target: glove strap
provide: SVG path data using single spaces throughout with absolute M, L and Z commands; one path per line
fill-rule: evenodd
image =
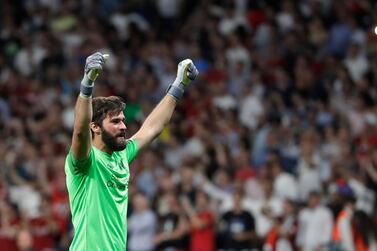
M 177 86 L 171 84 L 168 88 L 166 92 L 167 94 L 171 96 L 177 101 L 181 100 L 182 97 L 184 93 L 184 89 Z
M 80 96 L 87 97 L 91 97 L 92 95 L 94 84 L 94 82 L 88 78 L 88 77 L 85 73 L 83 80 L 81 81 L 80 92 Z

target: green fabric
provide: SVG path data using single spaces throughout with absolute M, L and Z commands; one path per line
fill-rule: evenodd
M 131 104 L 127 104 L 126 108 L 124 110 L 124 114 L 127 120 L 127 123 L 134 122 L 137 117 L 141 111 L 141 107 L 140 104 L 136 103 L 129 103 Z
M 91 151 L 87 159 L 80 161 L 75 160 L 71 151 L 67 156 L 65 164 L 66 182 L 69 195 L 73 226 L 75 230 L 74 238 L 71 244 L 70 250 L 75 251 L 101 251 L 105 250 L 126 251 L 127 225 L 128 185 L 130 177 L 129 165 L 133 160 L 138 152 L 137 142 L 134 140 L 129 141 L 125 150 L 114 153 L 110 155 L 92 146 Z
M 52 25 L 52 29 L 56 32 L 60 32 L 65 31 L 70 29 L 75 25 L 77 24 L 77 20 L 75 16 L 71 15 L 66 15 L 68 16 L 61 17 L 54 20 L 53 19 Z

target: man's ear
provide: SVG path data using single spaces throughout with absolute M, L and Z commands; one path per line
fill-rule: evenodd
M 90 128 L 95 135 L 99 135 L 101 134 L 101 130 L 100 126 L 96 124 L 93 122 L 90 123 Z

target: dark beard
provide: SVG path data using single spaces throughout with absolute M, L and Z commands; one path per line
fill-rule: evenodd
M 114 151 L 121 151 L 125 149 L 126 147 L 127 142 L 126 140 L 124 144 L 118 143 L 117 144 L 116 137 L 112 136 L 109 132 L 102 128 L 102 132 L 101 137 L 102 140 L 109 149 L 109 150 Z

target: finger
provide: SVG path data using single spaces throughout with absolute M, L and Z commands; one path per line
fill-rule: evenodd
M 92 59 L 88 61 L 87 60 L 87 64 L 95 64 L 95 63 L 99 64 L 103 64 L 103 60 L 99 59 Z
M 190 59 L 186 59 L 181 62 L 185 65 L 189 65 L 192 64 L 192 60 Z
M 86 61 L 86 65 L 98 63 L 98 64 L 102 64 L 104 63 L 103 59 L 99 58 L 88 58 Z
M 193 63 L 191 63 L 188 65 L 187 74 L 188 78 L 192 80 L 194 80 L 197 76 L 199 72 L 198 71 Z
M 98 60 L 102 62 L 103 64 L 104 62 L 109 56 L 108 54 L 103 54 L 99 52 L 97 52 L 93 54 L 88 57 L 86 61 Z
M 101 52 L 97 52 L 93 54 L 92 55 L 92 56 L 101 57 L 103 57 L 103 54 Z
M 85 70 L 88 71 L 94 69 L 98 69 L 102 70 L 102 64 L 98 63 L 90 63 L 86 65 Z
M 98 64 L 93 64 L 95 65 L 89 65 L 87 68 L 87 70 L 98 69 L 102 70 L 102 65 Z
M 97 57 L 89 58 L 88 57 L 88 62 L 94 62 L 92 61 L 96 62 L 95 61 L 99 63 L 104 63 L 104 58 L 101 56 L 95 56 Z
M 94 69 L 94 68 L 98 69 L 102 69 L 102 64 L 96 63 L 92 63 L 94 64 L 86 64 L 88 65 L 84 68 L 89 69 Z
M 110 56 L 109 54 L 103 54 L 99 52 L 95 53 L 95 55 L 101 59 L 101 61 L 105 62 Z
M 193 62 L 192 61 L 191 59 L 184 59 L 186 60 L 182 60 L 178 65 L 178 66 L 182 66 L 187 65 Z
M 95 63 L 103 65 L 104 63 L 104 58 L 102 57 L 95 57 L 91 58 L 88 58 L 86 62 L 87 65 L 92 64 L 97 64 Z

